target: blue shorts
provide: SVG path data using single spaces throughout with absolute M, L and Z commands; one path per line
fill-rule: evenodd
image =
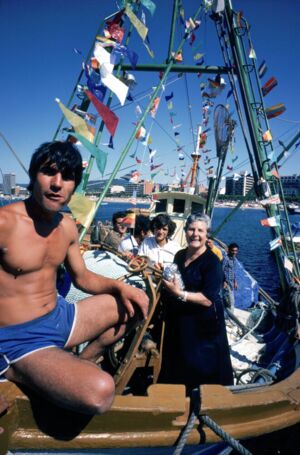
M 68 342 L 72 334 L 76 319 L 76 305 L 66 302 L 63 297 L 58 296 L 56 306 L 51 312 L 36 319 L 23 323 L 0 328 L 0 382 L 7 380 L 4 375 L 11 365 L 34 352 L 47 348 L 56 347 L 63 349 Z

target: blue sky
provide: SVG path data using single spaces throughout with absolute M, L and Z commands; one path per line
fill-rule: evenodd
M 2 89 L 0 111 L 0 131 L 10 143 L 26 167 L 29 163 L 32 151 L 41 143 L 52 139 L 61 118 L 61 112 L 54 100 L 57 96 L 64 104 L 68 102 L 81 68 L 81 64 L 93 43 L 96 32 L 103 18 L 118 10 L 117 3 L 113 0 L 8 0 L 0 0 L 0 57 L 2 65 L 0 80 Z M 300 127 L 300 101 L 299 78 L 300 34 L 299 28 L 300 2 L 296 0 L 232 0 L 235 10 L 242 11 L 251 27 L 251 37 L 257 57 L 258 64 L 265 59 L 269 69 L 262 82 L 275 75 L 279 85 L 265 98 L 267 106 L 284 103 L 287 111 L 279 117 L 270 121 L 276 154 L 282 151 L 277 139 L 288 143 Z M 194 131 L 201 120 L 202 105 L 200 82 L 207 82 L 208 74 L 198 78 L 194 75 L 178 81 L 172 72 L 164 94 L 154 123 L 149 116 L 145 123 L 147 131 L 151 129 L 152 147 L 158 151 L 153 164 L 164 163 L 162 173 L 156 177 L 157 181 L 170 181 L 175 169 L 179 176 L 182 168 L 186 173 L 191 163 L 188 157 L 179 162 L 174 135 L 164 95 L 174 91 L 173 111 L 176 115 L 174 122 L 183 125 L 179 128 L 181 145 L 187 156 L 193 151 L 193 137 L 187 106 L 187 93 L 189 97 L 191 118 Z M 112 106 L 119 118 L 119 124 L 114 140 L 115 149 L 111 150 L 104 145 L 99 146 L 110 154 L 105 174 L 109 173 L 130 136 L 137 118 L 135 111 L 137 105 L 145 109 L 152 88 L 158 81 L 158 74 L 135 72 L 137 84 L 131 94 L 135 101 L 120 108 L 117 98 L 113 97 Z M 154 0 L 158 7 L 153 18 L 146 9 L 150 42 L 155 55 L 154 63 L 164 62 L 167 53 L 172 0 Z M 208 18 L 202 21 L 193 46 L 186 45 L 184 49 L 184 64 L 193 63 L 193 52 L 203 53 L 207 65 L 223 65 L 213 22 Z M 27 176 L 0 137 L 0 167 L 4 173 L 15 172 L 18 183 L 27 183 Z M 239 127 L 237 127 L 233 155 L 228 154 L 227 165 L 232 165 L 232 157 L 238 157 L 234 164 L 235 171 L 250 170 Z M 150 58 L 135 31 L 128 47 L 139 54 L 139 63 L 152 63 Z M 282 175 L 300 173 L 299 150 L 289 157 L 281 170 Z M 143 177 L 149 177 L 148 151 L 142 145 L 135 142 L 129 154 L 135 153 L 140 158 L 144 157 L 144 164 L 140 169 Z M 191 16 L 199 6 L 196 0 L 183 1 L 186 17 Z M 214 131 L 210 131 L 208 140 L 209 156 L 214 164 L 215 148 Z M 128 155 L 122 167 L 132 166 L 135 170 L 135 160 Z M 102 144 L 108 144 L 109 136 L 105 130 L 101 140 Z M 96 166 L 92 174 L 92 178 L 101 178 Z M 224 103 L 225 95 L 220 95 L 214 103 Z M 80 147 L 84 159 L 89 158 L 89 153 Z M 234 111 L 233 100 L 231 96 L 229 109 Z M 75 54 L 74 47 L 81 51 L 82 55 Z M 209 126 L 213 128 L 211 112 Z M 204 172 L 201 180 L 205 183 L 206 179 Z M 202 156 L 201 168 L 205 169 Z M 128 22 L 124 25 L 128 30 Z

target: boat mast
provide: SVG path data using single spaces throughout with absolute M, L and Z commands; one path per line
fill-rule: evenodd
M 250 46 L 250 50 L 253 50 L 248 24 L 243 17 L 238 19 L 237 13 L 233 11 L 231 1 L 226 0 L 224 11 L 215 15 L 214 19 L 216 22 L 221 46 L 226 47 L 227 65 L 233 70 L 234 68 L 239 84 L 239 90 L 242 102 L 243 112 L 246 119 L 246 128 L 242 116 L 241 108 L 237 95 L 235 98 L 241 122 L 255 182 L 255 191 L 260 199 L 265 199 L 275 195 L 279 192 L 284 208 L 284 213 L 279 212 L 278 204 L 266 204 L 267 217 L 277 217 L 280 221 L 280 225 L 272 228 L 273 239 L 281 238 L 288 234 L 292 237 L 283 191 L 281 184 L 274 175 L 278 170 L 277 165 L 272 163 L 268 156 L 273 150 L 272 138 L 265 138 L 264 133 L 270 131 L 257 70 L 254 58 L 250 58 L 243 40 Z M 293 255 L 295 274 L 300 277 L 298 261 L 293 243 L 292 241 L 292 250 L 288 251 L 287 245 L 282 245 L 274 251 L 278 266 L 281 284 L 283 289 L 292 281 L 291 273 L 284 268 L 284 257 Z M 234 78 L 230 77 L 230 82 L 235 90 Z

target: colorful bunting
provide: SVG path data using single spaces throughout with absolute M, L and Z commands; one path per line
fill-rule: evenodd
M 269 227 L 275 227 L 280 225 L 278 218 L 278 216 L 274 216 L 265 219 L 261 219 L 260 222 L 262 226 Z
M 173 98 L 174 94 L 172 91 L 170 95 L 166 95 L 165 98 L 166 102 L 167 102 Z
M 262 92 L 263 96 L 266 96 L 274 87 L 278 85 L 278 83 L 275 77 L 271 77 L 263 86 L 262 88 Z
M 138 56 L 136 53 L 136 52 L 130 50 L 127 46 L 116 43 L 114 46 L 112 54 L 118 53 L 122 55 L 123 56 L 127 56 L 131 64 L 133 69 L 135 69 L 138 61 Z
M 268 119 L 271 119 L 276 117 L 282 114 L 286 109 L 285 105 L 283 103 L 279 103 L 279 104 L 273 106 L 265 109 L 265 112 Z
M 267 130 L 264 134 L 263 132 L 262 138 L 264 142 L 267 142 L 272 141 L 272 135 L 270 130 Z
M 113 137 L 111 135 L 110 138 L 108 146 L 109 148 L 114 149 L 113 141 Z
M 251 47 L 249 51 L 249 58 L 252 59 L 256 59 L 256 55 L 255 51 L 253 47 Z
M 160 102 L 160 98 L 158 97 L 157 96 L 154 100 L 150 109 L 150 114 L 152 118 L 155 118 L 156 113 Z
M 125 8 L 125 13 L 129 19 L 131 23 L 138 33 L 144 42 L 148 32 L 148 29 L 138 18 L 133 12 L 127 4 Z
M 95 157 L 98 168 L 103 177 L 103 175 L 106 167 L 107 159 L 107 153 L 99 149 L 96 145 L 92 143 L 80 134 L 76 133 L 72 133 L 82 144 L 91 154 L 91 155 Z
M 162 166 L 163 164 L 162 162 L 161 164 L 155 165 L 152 164 L 150 167 L 151 172 L 152 171 Z
M 129 180 L 130 183 L 138 183 L 140 179 L 141 173 L 138 171 L 132 171 L 131 176 Z
M 271 173 L 275 178 L 279 179 L 280 177 L 278 171 L 276 169 L 272 169 L 271 172 Z
M 96 202 L 89 199 L 83 195 L 75 192 L 72 197 L 68 205 L 75 219 L 82 225 L 87 228 L 89 227 L 93 219 L 95 211 Z
M 70 110 L 64 106 L 58 98 L 55 100 L 58 104 L 64 115 L 68 121 L 73 127 L 75 131 L 81 135 L 86 139 L 91 142 L 95 141 L 94 140 L 94 136 L 89 129 L 87 124 L 86 123 L 81 117 Z
M 284 259 L 284 266 L 291 274 L 293 271 L 293 267 L 294 267 L 292 262 L 285 256 Z
M 139 140 L 139 141 L 143 141 L 145 139 L 146 135 L 146 130 L 144 126 L 141 126 L 139 130 L 137 132 L 135 136 L 135 138 Z
M 270 251 L 272 251 L 282 245 L 282 241 L 281 237 L 278 237 L 269 242 L 270 247 Z
M 141 0 L 142 5 L 149 10 L 152 16 L 154 15 L 156 8 L 156 7 L 155 3 L 151 0 Z
M 108 107 L 99 101 L 90 91 L 86 90 L 85 91 L 85 92 L 87 96 L 93 104 L 101 117 L 112 137 L 113 136 L 114 136 L 118 123 L 119 120 L 115 113 L 111 111 Z
M 280 198 L 278 194 L 275 194 L 266 199 L 259 201 L 263 206 L 267 205 L 276 204 L 280 204 L 281 202 Z
M 258 72 L 259 78 L 261 79 L 265 74 L 267 70 L 267 66 L 265 60 L 263 60 L 263 61 L 259 67 Z

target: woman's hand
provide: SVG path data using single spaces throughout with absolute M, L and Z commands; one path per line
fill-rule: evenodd
M 182 293 L 182 290 L 179 284 L 179 280 L 175 278 L 173 281 L 169 281 L 164 279 L 162 281 L 165 288 L 176 297 L 180 297 Z

